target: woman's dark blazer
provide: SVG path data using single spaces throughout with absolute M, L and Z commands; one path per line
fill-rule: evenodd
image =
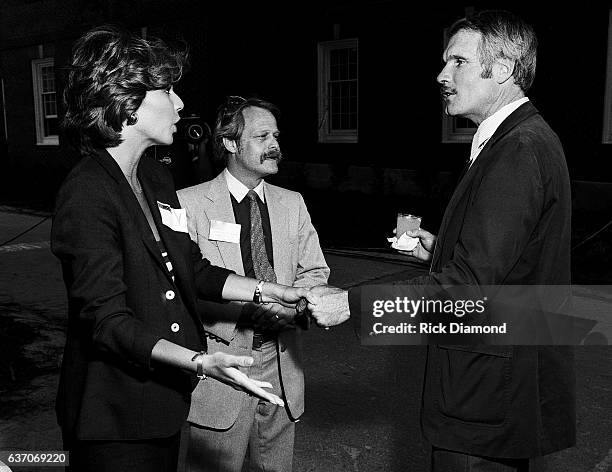
M 193 376 L 178 369 L 150 362 L 152 349 L 161 338 L 198 351 L 205 348 L 206 342 L 196 315 L 195 297 L 218 300 L 229 271 L 210 265 L 190 239 L 187 232 L 175 231 L 162 223 L 158 202 L 180 208 L 170 173 L 163 165 L 146 156 L 140 160 L 138 174 L 157 227 L 171 261 L 175 277 L 173 281 L 142 210 L 119 166 L 106 150 L 82 159 L 67 177 L 58 194 L 51 238 L 52 251 L 60 259 L 68 295 L 68 327 L 57 401 L 57 415 L 65 439 L 142 439 L 168 437 L 178 432 L 188 413 Z

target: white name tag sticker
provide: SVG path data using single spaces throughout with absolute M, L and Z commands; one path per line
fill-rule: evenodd
M 163 224 L 171 229 L 175 231 L 181 232 L 188 233 L 186 210 L 181 208 L 177 209 L 172 208 L 170 205 L 157 201 L 158 206 L 161 216 Z
M 221 241 L 239 244 L 240 240 L 241 225 L 239 224 L 224 222 L 216 220 L 211 220 L 209 236 L 209 240 L 214 241 Z

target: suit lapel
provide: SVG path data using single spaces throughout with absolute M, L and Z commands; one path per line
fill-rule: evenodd
M 137 231 L 142 237 L 143 243 L 152 256 L 161 267 L 164 267 L 162 257 L 146 218 L 135 195 L 117 163 L 109 153 L 105 150 L 100 150 L 93 157 L 111 176 L 115 181 L 118 187 L 121 200 L 126 210 L 130 216 L 129 220 L 137 227 Z M 140 179 L 147 195 L 146 183 L 146 179 Z M 157 204 L 155 204 L 155 208 L 150 207 L 155 219 Z
M 276 187 L 264 183 L 264 189 L 267 209 L 269 214 L 272 237 L 272 241 L 274 268 L 278 283 L 292 285 L 294 280 L 288 280 L 291 275 L 287 273 L 286 266 L 286 261 L 290 261 L 289 232 L 289 209 L 282 193 L 278 191 Z
M 223 171 L 212 181 L 207 196 L 211 203 L 207 210 L 207 214 L 209 218 L 209 225 L 212 220 L 235 223 L 235 219 L 229 191 L 225 179 Z M 221 258 L 225 267 L 239 268 L 236 272 L 240 275 L 244 275 L 244 268 L 239 244 L 223 241 L 213 241 L 209 241 L 218 248 Z
M 173 269 L 177 278 L 182 280 L 186 280 L 186 273 L 185 261 L 179 259 L 184 252 L 177 238 L 177 233 L 163 224 L 157 201 L 168 204 L 174 208 L 179 207 L 174 202 L 173 195 L 169 195 L 167 185 L 153 178 L 147 170 L 147 157 L 143 157 L 140 162 L 138 172 L 140 181 L 155 224 L 158 230 L 160 237 L 173 264 Z M 170 281 L 172 281 L 171 276 L 164 264 L 159 247 L 147 223 L 148 230 L 143 238 L 147 247 L 154 257 L 162 267 L 164 272 Z
M 458 183 L 445 211 L 438 235 L 438 244 L 445 241 L 444 236 L 447 230 L 451 220 L 451 217 L 456 214 L 457 207 L 462 198 L 469 187 L 474 176 L 477 168 L 482 162 L 480 159 L 484 150 L 484 148 L 479 156 L 469 169 L 466 170 Z M 440 248 L 436 247 L 436 256 L 442 255 L 441 254 Z

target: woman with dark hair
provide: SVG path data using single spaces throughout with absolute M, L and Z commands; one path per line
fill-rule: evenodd
M 73 471 L 176 471 L 180 430 L 186 418 L 196 373 L 201 382 L 208 376 L 282 406 L 279 397 L 262 389 L 271 385 L 250 379 L 237 368 L 250 365 L 253 359 L 218 353 L 207 355 L 205 334 L 196 314 L 196 298 L 283 303 L 290 306 L 309 294 L 306 290 L 245 278 L 210 264 L 189 237 L 185 213 L 179 204 L 169 171 L 162 164 L 142 155 L 150 145 L 171 145 L 183 103 L 172 88 L 184 69 L 185 54 L 172 50 L 159 40 L 144 40 L 116 27 L 106 26 L 91 30 L 75 42 L 64 98 L 66 106 L 64 132 L 84 157 L 69 174 L 58 194 L 52 232 L 52 250 L 61 262 L 68 294 L 69 320 L 57 402 L 58 418 Z

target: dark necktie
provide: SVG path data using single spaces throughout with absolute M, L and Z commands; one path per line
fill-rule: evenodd
M 251 240 L 251 251 L 255 276 L 257 279 L 276 283 L 276 276 L 267 256 L 266 250 L 260 210 L 257 199 L 256 191 L 250 190 L 247 195 L 250 201 L 250 208 L 251 230 L 250 236 Z

